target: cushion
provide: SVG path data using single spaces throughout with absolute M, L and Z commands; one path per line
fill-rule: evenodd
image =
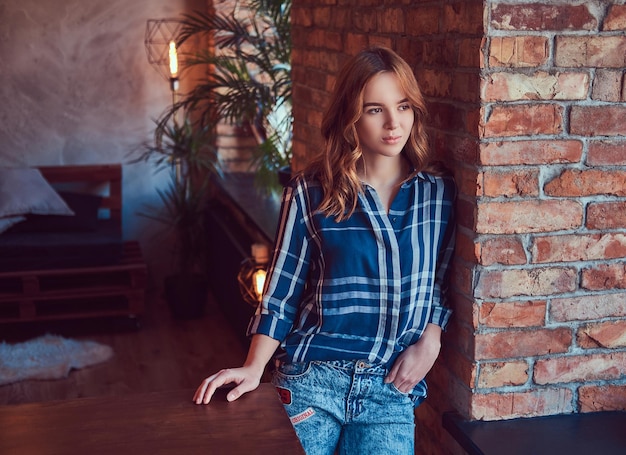
M 123 246 L 122 234 L 118 222 L 111 220 L 99 220 L 97 231 L 89 232 L 20 232 L 0 235 L 0 272 L 23 270 L 37 270 L 84 267 L 92 267 L 119 263 L 122 256 Z
M 49 215 L 74 215 L 74 213 L 68 206 L 61 197 L 44 178 L 39 170 L 35 168 L 7 168 L 0 167 L 0 218 L 30 214 Z
M 68 192 L 59 192 L 59 194 L 70 208 L 76 216 L 47 215 L 28 215 L 24 221 L 14 226 L 9 232 L 66 232 L 89 231 L 95 231 L 98 226 L 98 213 L 102 199 L 100 195 L 96 195 Z
M 15 224 L 25 220 L 26 218 L 22 216 L 8 216 L 10 217 L 6 217 L 0 218 L 0 233 L 4 232 L 5 231 Z

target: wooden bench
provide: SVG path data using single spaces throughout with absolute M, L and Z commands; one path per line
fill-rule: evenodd
M 0 323 L 66 319 L 125 315 L 135 318 L 144 312 L 147 269 L 138 242 L 130 241 L 122 244 L 121 259 L 114 264 L 81 267 L 7 271 L 0 273 Z M 98 193 L 102 198 L 101 206 L 102 216 L 117 224 L 121 237 L 122 221 L 122 166 L 118 164 L 53 166 L 39 168 L 50 184 L 75 184 L 97 187 Z

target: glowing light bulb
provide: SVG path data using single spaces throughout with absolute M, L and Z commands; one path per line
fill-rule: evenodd
M 262 295 L 265 281 L 266 277 L 266 271 L 262 269 L 259 269 L 254 272 L 253 277 L 253 282 L 256 295 L 259 301 L 262 299 Z
M 178 61 L 176 45 L 175 41 L 170 41 L 169 46 L 169 64 L 170 74 L 172 78 L 176 78 L 178 74 Z

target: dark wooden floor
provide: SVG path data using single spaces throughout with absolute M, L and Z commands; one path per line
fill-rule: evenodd
M 141 319 L 139 331 L 131 327 L 127 320 L 121 319 L 103 321 L 85 320 L 77 323 L 13 326 L 0 326 L 0 341 L 15 342 L 24 340 L 46 332 L 73 338 L 93 340 L 111 346 L 115 353 L 113 359 L 101 364 L 71 372 L 67 379 L 49 381 L 24 381 L 0 387 L 0 405 L 68 399 L 81 397 L 126 395 L 143 392 L 195 388 L 204 377 L 222 368 L 240 365 L 244 361 L 246 348 L 227 322 L 211 297 L 208 301 L 206 314 L 202 319 L 186 321 L 172 319 L 164 302 L 156 296 L 148 297 L 146 313 Z

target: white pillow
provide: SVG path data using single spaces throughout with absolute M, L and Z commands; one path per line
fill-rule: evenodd
M 39 170 L 35 168 L 0 168 L 0 218 L 20 216 L 29 214 L 46 215 L 75 215 L 61 197 L 44 178 Z

